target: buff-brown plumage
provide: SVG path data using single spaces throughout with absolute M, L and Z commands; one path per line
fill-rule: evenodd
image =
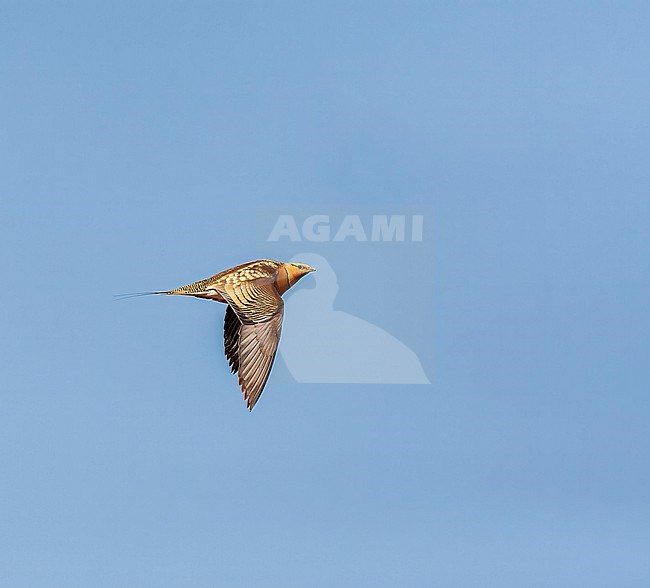
M 305 275 L 315 270 L 308 265 L 297 263 L 287 263 L 271 260 L 257 260 L 226 270 L 208 278 L 160 294 L 191 296 L 219 301 L 227 304 L 224 322 L 224 350 L 232 372 L 236 373 L 249 410 L 255 406 L 267 382 L 276 355 L 281 332 L 284 304 L 281 295 Z

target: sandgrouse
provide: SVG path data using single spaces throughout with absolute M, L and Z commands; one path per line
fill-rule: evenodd
M 238 373 L 238 379 L 249 410 L 253 409 L 263 390 L 270 374 L 280 338 L 284 307 L 281 296 L 301 278 L 315 269 L 305 264 L 297 263 L 285 263 L 267 259 L 254 261 L 237 266 L 210 277 L 173 290 L 147 293 L 156 294 L 192 296 L 227 303 L 224 324 L 224 343 L 225 353 L 233 373 Z

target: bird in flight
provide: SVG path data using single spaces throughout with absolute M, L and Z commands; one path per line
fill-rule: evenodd
M 253 409 L 264 388 L 269 376 L 277 350 L 281 332 L 284 304 L 281 296 L 300 279 L 316 269 L 301 263 L 286 263 L 267 259 L 249 262 L 221 272 L 211 277 L 169 291 L 149 292 L 141 295 L 157 294 L 191 296 L 227 303 L 224 322 L 224 348 L 232 373 L 236 373 L 249 410 Z

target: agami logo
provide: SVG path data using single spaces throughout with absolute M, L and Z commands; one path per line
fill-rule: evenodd
M 297 223 L 295 215 L 279 215 L 267 238 L 268 242 L 288 241 L 293 242 L 307 241 L 312 242 L 396 242 L 421 242 L 423 238 L 423 215 L 371 215 L 368 219 L 364 219 L 359 215 L 345 215 L 339 223 L 333 223 L 329 215 L 317 214 L 306 217 L 301 223 Z
M 413 279 L 421 285 L 409 298 L 408 316 L 402 315 L 402 308 L 388 311 L 385 298 L 376 295 L 385 285 L 385 276 L 395 272 L 401 274 L 411 267 L 429 268 L 432 258 L 432 241 L 424 238 L 425 223 L 421 205 L 415 211 L 410 205 L 404 214 L 375 214 L 367 209 L 361 214 L 349 214 L 340 209 L 335 211 L 296 211 L 292 214 L 265 211 L 258 215 L 259 236 L 265 256 L 301 261 L 317 269 L 309 279 L 286 296 L 287 311 L 283 325 L 283 343 L 278 350 L 289 373 L 296 382 L 319 384 L 381 384 L 400 385 L 429 384 L 431 328 L 431 271 L 415 272 Z M 414 315 L 419 317 L 412 329 L 404 329 Z

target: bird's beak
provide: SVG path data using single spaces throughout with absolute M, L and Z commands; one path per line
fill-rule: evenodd
M 309 273 L 317 271 L 316 270 L 316 269 L 310 266 L 305 266 L 308 268 L 305 273 Z

